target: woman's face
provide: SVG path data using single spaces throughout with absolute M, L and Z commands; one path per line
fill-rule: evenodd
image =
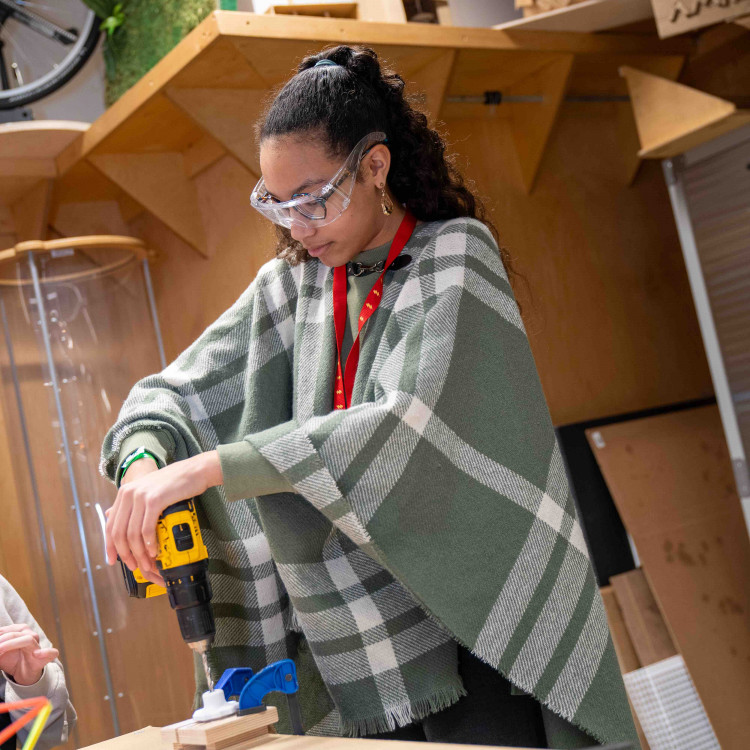
M 349 206 L 336 220 L 324 226 L 317 226 L 315 221 L 295 222 L 290 230 L 292 237 L 303 245 L 310 255 L 330 267 L 342 266 L 364 250 L 378 245 L 377 238 L 383 231 L 387 217 L 382 212 L 379 186 L 385 183 L 390 157 L 387 147 L 380 144 L 372 148 L 362 159 L 358 179 L 354 185 Z M 314 136 L 285 135 L 263 139 L 260 149 L 260 164 L 266 188 L 270 194 L 280 201 L 290 200 L 294 194 L 302 192 L 311 193 L 325 185 L 343 165 L 347 155 L 331 158 L 322 142 Z

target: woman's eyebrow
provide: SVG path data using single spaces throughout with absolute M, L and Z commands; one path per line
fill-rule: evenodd
M 315 185 L 326 182 L 328 178 L 313 179 L 315 178 L 307 180 L 293 190 L 292 195 L 297 194 L 309 187 Z M 280 198 L 270 191 L 267 191 L 270 196 L 279 201 L 282 202 Z
M 328 178 L 320 178 L 318 179 L 309 179 L 304 182 L 300 185 L 294 190 L 294 194 L 298 193 L 307 188 L 311 186 L 326 182 Z

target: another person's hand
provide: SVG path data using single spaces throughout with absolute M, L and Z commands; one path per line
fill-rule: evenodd
M 60 653 L 54 648 L 41 648 L 38 634 L 25 624 L 16 624 L 0 627 L 0 669 L 17 684 L 26 686 L 35 684 L 42 676 L 45 666 L 56 659 Z
M 137 461 L 128 468 L 114 503 L 108 514 L 105 532 L 108 564 L 114 564 L 118 556 L 132 570 L 139 568 L 146 579 L 161 581 L 154 562 L 157 553 L 156 532 L 157 520 L 164 509 L 178 501 L 190 499 L 223 482 L 223 478 L 217 451 L 211 451 L 185 460 L 176 462 L 159 470 L 149 458 Z

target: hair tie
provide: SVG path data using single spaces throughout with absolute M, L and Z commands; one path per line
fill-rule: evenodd
M 339 67 L 338 63 L 335 62 L 329 59 L 322 59 L 318 61 L 317 61 L 313 67 L 324 66 L 334 66 Z

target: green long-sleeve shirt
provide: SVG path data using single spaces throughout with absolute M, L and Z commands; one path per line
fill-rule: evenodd
M 228 500 L 294 491 L 288 481 L 247 440 L 242 443 L 219 446 L 218 451 L 221 464 L 226 495 Z M 343 354 L 342 365 L 344 367 L 354 339 L 353 332 L 358 329 L 358 318 L 365 300 L 380 276 L 377 272 L 356 277 L 351 275 L 347 276 L 347 320 L 342 347 Z M 119 456 L 119 465 L 135 448 L 144 447 L 156 456 L 163 465 L 172 449 L 171 438 L 168 434 L 161 432 L 140 431 L 133 434 L 123 442 Z M 387 257 L 390 247 L 389 243 L 361 252 L 352 260 L 369 265 L 374 264 Z M 366 335 L 367 323 L 362 335 Z

